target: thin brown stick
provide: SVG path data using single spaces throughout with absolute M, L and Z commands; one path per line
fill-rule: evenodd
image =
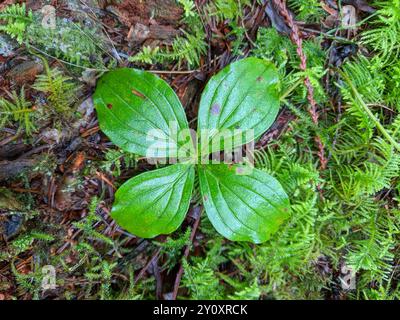
M 292 16 L 287 9 L 285 0 L 273 0 L 275 5 L 291 30 L 292 31 L 290 37 L 292 41 L 297 47 L 297 53 L 300 59 L 300 68 L 303 72 L 307 70 L 307 58 L 303 50 L 302 45 L 302 39 L 300 35 L 299 29 L 297 25 Z M 303 80 L 307 90 L 307 99 L 310 105 L 308 111 L 314 124 L 318 127 L 318 120 L 319 116 L 317 110 L 317 104 L 314 98 L 314 89 L 308 76 Z M 321 139 L 317 133 L 314 139 L 316 145 L 318 149 L 318 154 L 320 165 L 321 170 L 325 170 L 327 165 L 327 160 L 325 156 L 324 146 Z
M 100 178 L 99 179 L 103 181 L 110 186 L 111 186 L 114 191 L 117 189 L 113 183 L 102 173 L 98 171 L 96 171 L 96 175 Z
M 190 239 L 190 243 L 192 243 L 196 234 L 198 228 L 200 223 L 201 217 L 201 213 L 202 209 L 201 206 L 197 206 L 192 210 L 198 210 L 196 219 L 191 232 Z M 175 280 L 173 293 L 172 296 L 172 300 L 176 300 L 178 293 L 179 287 L 183 274 L 183 264 L 181 264 L 179 269 Z M 189 257 L 190 249 L 191 245 L 187 245 L 184 252 L 183 259 L 187 259 L 188 255 Z
M 141 280 L 144 275 L 149 268 L 155 261 L 157 261 L 161 252 L 161 248 L 159 248 L 153 256 L 148 262 L 142 269 L 139 273 L 134 282 L 136 285 L 140 279 Z

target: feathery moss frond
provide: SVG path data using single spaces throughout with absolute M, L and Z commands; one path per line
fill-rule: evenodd
M 34 122 L 34 116 L 35 108 L 33 108 L 31 103 L 25 98 L 25 91 L 23 87 L 18 95 L 14 90 L 11 95 L 11 100 L 7 100 L 3 98 L 0 98 L 0 128 L 1 128 L 8 124 L 12 124 L 12 122 L 16 122 L 18 125 L 18 131 L 25 131 L 26 135 L 30 136 L 36 129 Z

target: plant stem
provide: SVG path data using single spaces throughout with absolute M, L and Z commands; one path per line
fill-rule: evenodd
M 300 78 L 299 80 L 295 82 L 293 86 L 292 86 L 281 95 L 280 100 L 282 101 L 286 99 L 286 97 L 290 95 L 290 93 L 292 93 L 299 85 L 303 83 L 304 79 L 305 78 Z
M 343 71 L 339 70 L 339 72 L 348 84 L 359 102 L 361 106 L 374 123 L 379 130 L 388 140 L 396 149 L 396 150 L 400 152 L 400 146 L 389 133 L 383 126 L 373 113 L 371 111 L 365 103 L 362 98 L 358 91 L 350 79 Z
M 35 110 L 28 108 L 19 110 L 15 111 L 12 111 L 0 112 L 0 114 L 8 114 L 10 115 L 22 113 L 27 113 L 32 112 Z

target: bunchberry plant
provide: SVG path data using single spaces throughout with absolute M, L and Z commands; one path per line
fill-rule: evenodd
M 230 240 L 259 243 L 267 241 L 289 215 L 289 198 L 278 181 L 265 172 L 244 164 L 209 161 L 210 155 L 220 154 L 222 150 L 227 154 L 260 137 L 273 123 L 279 110 L 280 86 L 278 71 L 272 63 L 256 58 L 248 58 L 231 64 L 210 79 L 202 95 L 198 115 L 197 132 L 200 138 L 194 138 L 187 134 L 189 126 L 184 109 L 173 89 L 164 81 L 153 74 L 135 69 L 123 68 L 108 72 L 99 80 L 93 97 L 102 131 L 118 146 L 125 151 L 150 158 L 171 160 L 174 164 L 135 176 L 122 185 L 116 193 L 111 215 L 121 227 L 138 236 L 148 238 L 171 233 L 181 225 L 189 208 L 196 174 L 198 173 L 203 204 L 209 219 L 218 232 Z

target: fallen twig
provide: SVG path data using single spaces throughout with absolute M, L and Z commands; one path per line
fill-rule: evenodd
M 137 284 L 140 279 L 142 279 L 142 278 L 146 272 L 149 268 L 149 267 L 153 265 L 154 262 L 158 260 L 161 250 L 161 248 L 159 248 L 153 256 L 142 269 L 139 273 L 135 280 L 135 284 Z
M 307 68 L 307 58 L 303 50 L 302 45 L 302 39 L 300 35 L 299 29 L 297 25 L 292 16 L 287 9 L 285 0 L 273 0 L 274 3 L 282 16 L 291 30 L 290 38 L 297 48 L 297 53 L 300 59 L 300 69 L 305 72 Z M 314 98 L 314 89 L 308 76 L 303 80 L 307 90 L 307 99 L 310 104 L 308 111 L 314 124 L 317 126 L 318 124 L 318 117 L 317 106 L 316 102 Z M 318 149 L 318 154 L 320 165 L 321 170 L 325 170 L 327 165 L 327 160 L 325 156 L 324 146 L 320 137 L 317 133 L 314 139 L 316 145 Z
M 193 226 L 190 237 L 190 243 L 192 243 L 196 234 L 198 228 L 200 223 L 201 217 L 201 213 L 202 207 L 198 206 L 193 209 L 195 212 L 195 209 L 198 213 L 194 215 L 197 216 L 197 217 Z M 172 295 L 172 300 L 176 300 L 177 297 L 180 284 L 183 273 L 183 264 L 181 264 L 176 277 L 174 285 L 174 289 Z M 185 248 L 183 259 L 187 259 L 189 255 L 191 246 L 187 245 Z

